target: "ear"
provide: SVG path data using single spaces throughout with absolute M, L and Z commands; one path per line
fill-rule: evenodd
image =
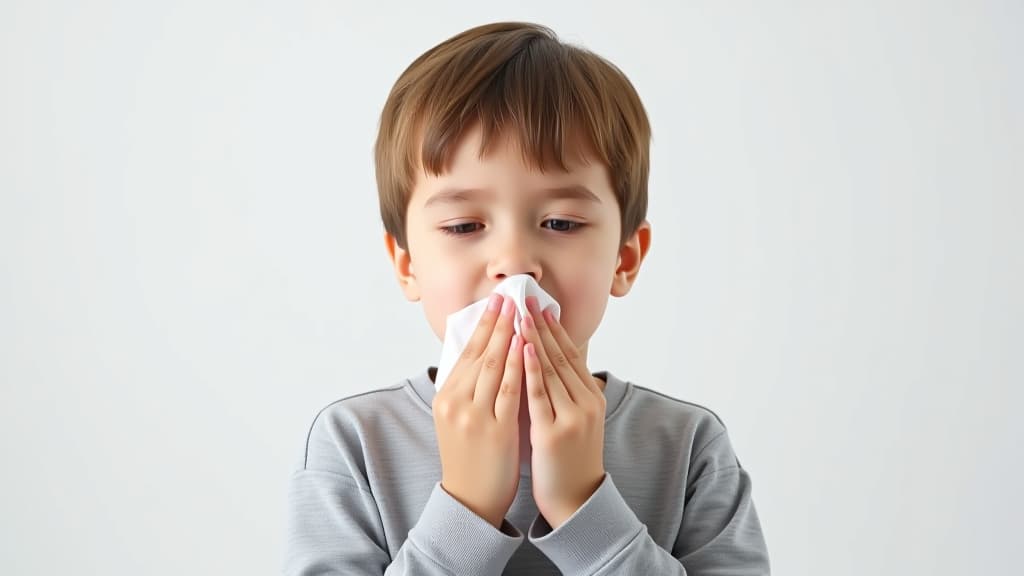
M 392 262 L 399 285 L 408 301 L 415 302 L 420 300 L 420 293 L 411 258 L 409 251 L 399 246 L 395 238 L 385 231 L 385 243 L 388 254 Z
M 644 220 L 633 235 L 626 241 L 619 251 L 618 263 L 615 272 L 610 292 L 612 296 L 619 297 L 625 296 L 630 290 L 635 281 L 642 263 L 650 247 L 651 235 L 651 227 L 648 221 Z

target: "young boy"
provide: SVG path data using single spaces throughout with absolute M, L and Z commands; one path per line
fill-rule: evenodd
M 600 323 L 609 295 L 625 296 L 635 281 L 651 241 L 646 214 L 650 128 L 642 105 L 630 82 L 616 67 L 586 50 L 561 43 L 548 28 L 524 23 L 498 23 L 470 29 L 440 44 L 416 59 L 397 81 L 383 110 L 376 148 L 377 177 L 387 250 L 406 299 L 422 302 L 431 329 L 444 341 L 447 316 L 487 296 L 506 278 L 526 274 L 561 306 L 560 317 L 540 310 L 532 297 L 517 332 L 513 325 L 520 311 L 509 298 L 494 295 L 447 379 L 435 383 L 435 366 L 395 385 L 339 400 L 316 415 L 290 486 L 284 573 L 487 575 L 495 574 L 768 575 L 767 551 L 751 495 L 751 480 L 733 452 L 725 426 L 712 411 L 588 368 L 587 343 Z

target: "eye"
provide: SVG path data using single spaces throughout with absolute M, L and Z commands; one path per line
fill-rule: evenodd
M 553 231 L 565 233 L 571 233 L 583 227 L 584 223 L 561 219 L 547 219 L 543 224 L 552 223 L 548 228 L 553 230 Z
M 476 231 L 475 226 L 479 226 L 479 223 L 473 222 L 466 222 L 443 227 L 439 228 L 446 234 L 454 236 L 464 236 Z

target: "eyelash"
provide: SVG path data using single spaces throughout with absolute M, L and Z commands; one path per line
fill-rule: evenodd
M 439 228 L 446 234 L 457 237 L 466 236 L 473 232 L 458 232 L 455 230 L 468 226 L 478 226 L 480 223 L 472 222 L 467 222 Z M 548 219 L 543 222 L 563 222 L 569 224 L 568 230 L 552 230 L 561 234 L 571 234 L 576 232 L 586 225 L 580 222 L 564 219 Z

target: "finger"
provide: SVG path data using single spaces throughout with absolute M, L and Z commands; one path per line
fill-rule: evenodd
M 500 294 L 492 294 L 485 309 L 473 333 L 452 369 L 451 374 L 460 374 L 460 379 L 454 383 L 454 388 L 452 393 L 472 399 L 476 385 L 478 367 L 474 368 L 478 359 L 486 349 L 498 317 L 500 308 L 502 304 L 502 298 Z
M 531 425 L 542 426 L 550 425 L 554 419 L 554 411 L 544 383 L 543 371 L 536 350 L 535 343 L 526 343 L 524 347 L 524 361 L 528 399 L 528 408 L 531 421 Z
M 552 336 L 567 359 L 574 372 L 587 390 L 596 395 L 603 395 L 602 391 L 595 381 L 588 368 L 581 352 L 571 338 L 563 325 L 555 318 L 551 308 L 544 310 L 542 316 Z
M 544 355 L 557 373 L 567 392 L 568 397 L 575 403 L 582 402 L 587 390 L 575 368 L 571 363 L 569 355 L 573 350 L 564 351 L 552 332 L 544 314 L 540 309 L 536 297 L 528 297 L 527 306 L 534 320 L 543 345 Z
M 538 331 L 537 323 L 529 312 L 523 319 L 524 334 L 528 342 L 534 345 L 541 369 L 544 384 L 556 417 L 561 412 L 571 410 L 573 401 L 565 387 L 557 371 L 549 359 Z
M 517 421 L 522 397 L 521 391 L 523 380 L 523 340 L 517 335 L 513 335 L 507 357 L 503 376 L 494 405 L 495 419 L 500 422 L 510 422 Z
M 493 411 L 495 400 L 502 378 L 510 344 L 510 339 L 514 332 L 513 321 L 515 310 L 514 300 L 506 298 L 503 303 L 495 326 L 488 343 L 487 348 L 478 360 L 479 367 L 473 399 L 475 403 L 489 411 Z

